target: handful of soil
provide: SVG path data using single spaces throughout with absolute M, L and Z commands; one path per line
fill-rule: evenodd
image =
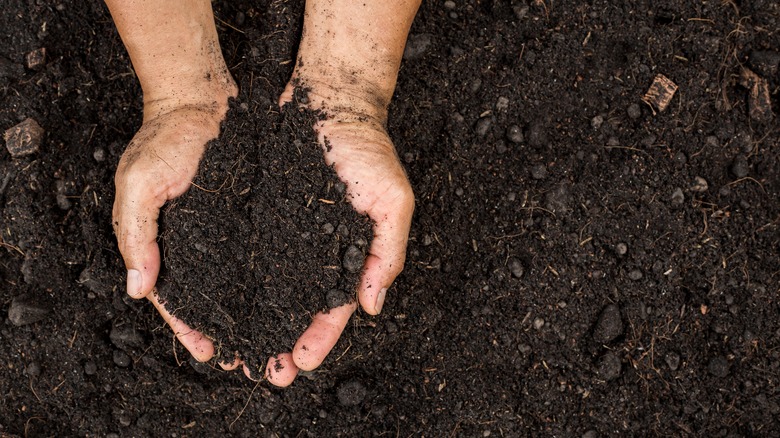
M 346 195 L 345 186 L 326 163 L 312 125 L 324 114 L 298 109 L 297 99 L 279 112 L 277 107 L 250 109 L 232 101 L 220 138 L 211 142 L 200 164 L 199 171 L 189 191 L 166 207 L 161 223 L 164 269 L 157 287 L 161 298 L 170 312 L 214 341 L 218 356 L 230 363 L 237 352 L 257 378 L 262 376 L 268 356 L 291 350 L 315 313 L 353 301 L 362 265 L 372 234 L 370 220 L 354 211 Z

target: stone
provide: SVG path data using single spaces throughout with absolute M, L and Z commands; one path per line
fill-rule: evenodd
M 599 360 L 598 369 L 598 373 L 600 377 L 607 381 L 613 380 L 619 377 L 622 371 L 622 364 L 620 358 L 612 352 L 608 352 Z
M 8 319 L 16 326 L 22 326 L 31 324 L 42 320 L 47 316 L 51 309 L 46 305 L 40 302 L 30 295 L 26 294 L 15 297 L 12 301 L 8 311 Z
M 610 342 L 623 334 L 623 330 L 624 328 L 619 308 L 615 304 L 610 304 L 603 309 L 600 315 L 593 332 L 593 340 L 599 343 L 605 344 Z
M 44 132 L 43 128 L 32 118 L 27 118 L 22 122 L 4 132 L 4 137 L 7 149 L 13 158 L 18 158 L 37 153 L 43 140 Z
M 516 258 L 510 258 L 508 262 L 508 267 L 513 277 L 517 278 L 521 278 L 524 273 L 524 268 L 521 262 Z
M 364 261 L 364 256 L 361 250 L 354 245 L 350 245 L 347 249 L 344 255 L 343 260 L 343 266 L 348 272 L 353 273 L 357 273 L 362 269 Z

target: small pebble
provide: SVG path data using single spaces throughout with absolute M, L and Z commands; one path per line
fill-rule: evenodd
M 677 163 L 676 164 L 681 166 L 686 164 L 688 159 L 686 154 L 684 152 L 680 151 L 681 152 L 677 152 L 673 160 Z
M 667 365 L 672 371 L 676 371 L 679 367 L 681 360 L 680 355 L 675 352 L 668 352 L 664 358 Z
M 521 278 L 524 273 L 524 268 L 522 264 L 518 259 L 514 258 L 510 258 L 508 262 L 508 266 L 511 274 L 516 278 Z
M 545 324 L 545 320 L 541 318 L 535 318 L 533 322 L 533 325 L 536 330 L 540 330 Z
M 444 7 L 447 9 L 451 10 L 456 8 L 456 4 L 455 2 L 451 0 L 448 0 L 444 2 Z
M 404 158 L 404 162 L 408 164 L 414 163 L 415 157 L 414 153 L 410 152 L 405 152 L 403 156 Z
M 615 304 L 610 304 L 603 309 L 601 313 L 594 329 L 593 336 L 594 341 L 603 344 L 609 343 L 611 341 L 622 335 L 624 328 L 619 308 Z
M 591 125 L 594 130 L 596 130 L 600 129 L 603 124 L 605 118 L 601 115 L 596 115 L 598 116 L 593 117 L 591 121 Z
M 341 224 L 337 226 L 336 230 L 339 235 L 344 238 L 349 237 L 350 232 L 348 227 L 345 224 Z
M 20 295 L 13 299 L 8 310 L 8 319 L 16 326 L 21 326 L 31 324 L 42 320 L 47 316 L 50 311 L 49 307 L 39 302 L 30 295 Z
M 350 380 L 343 383 L 337 388 L 337 396 L 340 404 L 345 407 L 361 405 L 367 393 L 366 387 L 358 380 Z
M 130 358 L 124 351 L 120 350 L 115 350 L 113 353 L 113 361 L 117 366 L 125 368 L 129 366 L 131 362 Z
M 706 192 L 708 189 L 708 184 L 706 180 L 704 178 L 697 176 L 695 179 L 694 183 L 691 188 L 691 191 L 700 193 L 702 192 Z
M 502 96 L 498 98 L 496 105 L 496 110 L 499 111 L 505 111 L 509 106 L 510 100 L 507 98 Z
M 622 369 L 622 364 L 620 358 L 610 351 L 599 359 L 598 369 L 598 373 L 600 377 L 607 381 L 614 380 L 620 376 Z
M 94 160 L 98 162 L 102 162 L 105 161 L 106 157 L 106 152 L 104 149 L 100 148 L 96 148 L 93 152 L 93 156 Z
M 643 278 L 643 274 L 639 269 L 635 269 L 631 271 L 630 271 L 628 275 L 631 280 L 636 281 L 641 280 L 639 279 Z
M 330 223 L 327 223 L 323 225 L 322 228 L 323 233 L 327 234 L 331 234 L 335 231 L 335 227 Z
M 40 365 L 36 362 L 30 362 L 25 368 L 24 373 L 28 376 L 32 377 L 36 377 L 40 375 L 41 371 L 41 369 Z
M 543 164 L 537 164 L 531 167 L 531 174 L 532 178 L 536 180 L 540 180 L 545 179 L 548 175 L 547 167 Z
M 364 256 L 362 252 L 354 245 L 350 245 L 347 249 L 344 255 L 343 260 L 343 266 L 348 272 L 353 273 L 357 273 L 362 269 L 364 261 Z
M 84 365 L 84 371 L 86 375 L 95 375 L 97 371 L 97 366 L 94 361 L 88 360 Z
M 685 198 L 684 194 L 681 188 L 676 188 L 672 194 L 671 199 L 671 203 L 673 207 L 679 207 L 683 205 Z
M 632 119 L 637 119 L 642 116 L 640 115 L 642 114 L 640 105 L 635 103 L 628 107 L 627 112 L 628 116 Z
M 743 178 L 747 176 L 749 172 L 749 167 L 748 162 L 746 157 L 742 155 L 739 155 L 733 160 L 730 171 L 738 178 Z
M 621 242 L 616 245 L 615 249 L 617 254 L 621 256 L 626 255 L 628 251 L 628 247 L 626 243 Z
M 713 375 L 721 378 L 726 377 L 729 373 L 729 364 L 726 358 L 720 356 L 712 358 L 709 362 L 708 367 L 708 371 Z
M 492 122 L 491 117 L 483 117 L 476 122 L 475 129 L 476 134 L 480 137 L 484 137 L 488 132 L 491 126 Z
M 522 129 L 517 125 L 511 125 L 507 130 L 506 136 L 509 141 L 516 144 L 522 143 L 524 140 Z

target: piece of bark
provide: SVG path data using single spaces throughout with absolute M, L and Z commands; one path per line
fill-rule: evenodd
M 32 118 L 27 119 L 13 127 L 5 131 L 4 136 L 7 149 L 13 158 L 18 158 L 33 154 L 38 152 L 43 138 L 44 132 L 43 128 Z
M 748 100 L 749 114 L 751 119 L 761 122 L 767 122 L 772 119 L 772 112 L 769 88 L 768 82 L 748 68 L 743 68 L 740 77 L 740 84 L 749 90 Z
M 659 111 L 660 112 L 664 111 L 672 99 L 678 88 L 676 84 L 665 76 L 661 74 L 657 74 L 653 82 L 648 90 L 642 98 L 642 100 Z
M 30 52 L 26 56 L 26 64 L 28 69 L 33 70 L 37 70 L 41 68 L 45 65 L 46 53 L 46 48 L 40 48 Z

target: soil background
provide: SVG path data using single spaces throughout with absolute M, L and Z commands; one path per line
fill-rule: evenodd
M 151 306 L 125 297 L 123 268 L 111 230 L 112 176 L 122 151 L 141 122 L 141 94 L 125 51 L 103 3 L 5 0 L 0 20 L 0 126 L 4 131 L 31 116 L 47 131 L 39 153 L 16 160 L 0 147 L 0 394 L 0 435 L 35 436 L 648 436 L 772 436 L 780 427 L 780 317 L 777 298 L 780 287 L 780 131 L 778 125 L 780 6 L 776 1 L 554 1 L 431 1 L 423 4 L 413 26 L 390 113 L 389 128 L 417 196 L 406 267 L 390 292 L 381 317 L 356 314 L 326 363 L 284 391 L 191 361 Z M 302 2 L 214 2 L 223 51 L 251 111 L 274 102 L 291 73 L 302 21 Z M 761 122 L 749 117 L 749 91 L 738 80 L 744 65 L 768 83 L 774 116 Z M 667 110 L 656 114 L 640 100 L 659 72 L 680 86 Z M 45 47 L 45 64 L 33 70 L 25 66 L 26 53 Z M 44 318 L 17 319 L 19 309 Z

